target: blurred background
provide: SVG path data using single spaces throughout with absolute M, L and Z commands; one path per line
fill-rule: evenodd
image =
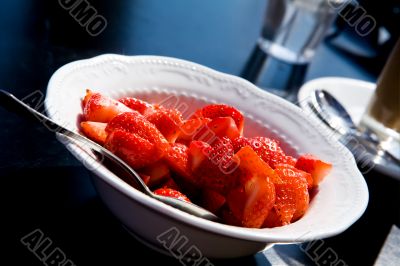
M 56 69 L 69 62 L 90 57 L 105 53 L 114 53 L 128 55 L 159 55 L 176 57 L 200 63 L 220 71 L 236 75 L 240 75 L 259 37 L 262 25 L 263 14 L 267 1 L 263 0 L 244 1 L 240 0 L 200 1 L 170 0 L 166 2 L 158 0 L 122 0 L 111 3 L 99 0 L 93 0 L 89 2 L 107 21 L 107 27 L 96 37 L 92 36 L 56 1 L 3 0 L 0 5 L 0 83 L 2 88 L 12 91 L 19 97 L 23 97 L 36 90 L 45 92 L 48 80 Z M 359 2 L 376 20 L 378 25 L 370 35 L 361 37 L 339 15 L 324 43 L 318 48 L 315 56 L 308 69 L 305 80 L 326 76 L 340 76 L 375 82 L 390 51 L 399 35 L 400 9 L 400 1 L 390 0 L 379 3 L 364 0 Z M 14 145 L 21 145 L 9 154 L 0 154 L 0 164 L 11 165 L 22 159 L 19 150 L 24 149 L 33 152 L 23 155 L 34 161 L 37 157 L 35 151 L 40 149 L 43 143 L 19 142 Z M 62 152 L 56 152 L 48 158 L 50 165 L 57 164 L 64 161 L 67 153 L 61 148 Z M 10 115 L 0 110 L 1 117 Z M 3 132 L 5 138 L 11 137 L 10 133 Z
M 61 66 L 72 61 L 109 53 L 128 55 L 159 55 L 176 57 L 196 62 L 226 73 L 240 75 L 260 35 L 266 0 L 245 1 L 241 0 L 189 0 L 125 0 L 111 1 L 91 0 L 87 1 L 107 20 L 107 27 L 97 36 L 92 36 L 61 5 L 62 1 L 2 0 L 0 4 L 0 87 L 22 98 L 37 89 L 45 93 L 47 84 L 52 74 Z M 128 253 L 134 249 L 142 250 L 144 256 L 153 257 L 150 262 L 170 264 L 177 262 L 156 255 L 131 239 L 108 214 L 97 198 L 90 182 L 88 173 L 52 135 L 39 126 L 26 122 L 0 108 L 0 174 L 2 181 L 1 206 L 3 213 L 1 230 L 10 237 L 6 243 L 10 248 L 10 254 L 18 253 L 10 265 L 43 265 L 19 243 L 19 238 L 37 228 L 50 233 L 50 237 L 83 265 L 89 265 L 94 262 L 116 262 L 121 266 L 124 259 L 129 259 Z M 305 81 L 324 76 L 341 76 L 375 82 L 391 49 L 400 34 L 400 1 L 390 0 L 381 1 L 359 0 L 359 4 L 376 20 L 378 26 L 368 36 L 360 37 L 342 17 L 338 16 L 323 43 L 318 49 L 305 77 Z M 394 220 L 399 221 L 398 212 L 389 211 L 394 209 L 377 196 L 369 212 L 379 209 L 386 212 L 381 224 L 371 222 L 371 240 L 369 252 L 352 250 L 353 256 L 346 249 L 367 229 L 364 218 L 355 230 L 331 240 L 331 244 L 351 266 L 357 263 L 368 265 L 374 261 Z M 268 265 L 266 258 L 258 256 L 241 260 L 215 263 L 217 265 Z M 399 201 L 397 194 L 398 184 L 393 181 L 371 180 L 370 191 L 383 186 L 396 197 L 390 199 Z M 286 246 L 279 250 L 283 257 L 291 252 Z M 311 265 L 315 265 L 306 258 L 299 258 Z M 116 244 L 110 247 L 107 238 Z

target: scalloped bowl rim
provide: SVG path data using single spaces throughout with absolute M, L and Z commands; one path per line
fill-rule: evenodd
M 367 206 L 368 200 L 368 190 L 364 179 L 357 167 L 354 158 L 348 150 L 341 145 L 338 141 L 329 138 L 329 132 L 324 128 L 319 126 L 317 122 L 311 118 L 306 118 L 314 129 L 323 136 L 326 142 L 330 145 L 338 148 L 339 155 L 346 159 L 346 167 L 351 175 L 352 180 L 360 189 L 359 193 L 360 198 L 357 206 L 353 206 L 350 213 L 340 221 L 333 227 L 320 230 L 315 230 L 308 228 L 300 232 L 286 231 L 286 227 L 292 226 L 293 224 L 281 227 L 259 229 L 245 228 L 221 224 L 205 220 L 188 214 L 166 205 L 141 193 L 120 179 L 110 171 L 104 167 L 95 167 L 91 170 L 95 175 L 127 196 L 154 210 L 186 224 L 211 232 L 229 237 L 253 241 L 269 243 L 273 242 L 278 243 L 300 242 L 329 237 L 340 233 L 344 231 L 354 223 L 364 212 Z M 201 72 L 205 75 L 239 84 L 252 92 L 285 108 L 290 112 L 294 112 L 300 116 L 305 116 L 300 108 L 278 97 L 267 92 L 263 91 L 244 79 L 217 71 L 199 64 L 184 60 L 175 58 L 160 56 L 128 56 L 113 54 L 105 54 L 91 58 L 72 62 L 65 65 L 58 69 L 52 76 L 49 82 L 46 97 L 45 104 L 46 110 L 49 116 L 57 121 L 57 111 L 50 107 L 58 92 L 59 86 L 63 81 L 64 78 L 82 67 L 91 67 L 112 62 L 122 62 L 127 64 L 142 63 L 162 64 L 165 65 L 178 66 L 191 71 Z M 64 144 L 75 156 L 79 156 L 79 148 L 76 144 Z M 97 163 L 94 159 L 90 157 L 85 158 L 87 164 L 92 166 Z

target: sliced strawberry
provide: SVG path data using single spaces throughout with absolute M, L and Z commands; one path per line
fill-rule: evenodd
M 322 181 L 324 177 L 328 175 L 332 168 L 332 164 L 325 162 L 310 154 L 307 154 L 300 156 L 297 161 L 295 167 L 306 172 L 310 173 L 313 179 L 313 185 L 316 186 Z
M 234 148 L 236 152 L 241 148 L 245 146 L 249 146 L 267 163 L 273 168 L 275 168 L 275 165 L 282 163 L 293 164 L 292 157 L 286 155 L 280 147 L 278 141 L 263 137 L 248 138 L 244 137 L 237 137 L 233 142 Z
M 211 121 L 207 123 L 207 128 L 213 132 L 218 138 L 227 137 L 232 140 L 233 140 L 241 135 L 240 134 L 234 120 L 230 117 L 219 117 L 215 118 Z
M 174 143 L 178 136 L 180 132 L 180 128 L 183 122 L 182 114 L 178 110 L 174 109 L 167 109 L 163 107 L 159 107 L 149 114 L 145 116 L 149 122 L 153 123 L 157 128 L 170 143 Z
M 222 104 L 211 104 L 213 105 L 208 105 L 197 111 L 192 116 L 192 118 L 201 117 L 203 117 L 213 119 L 219 117 L 231 117 L 235 122 L 240 134 L 242 134 L 243 130 L 244 120 L 242 113 L 235 108 L 228 105 Z
M 82 105 L 83 111 L 88 101 L 92 95 L 93 93 L 90 89 L 86 89 L 86 93 L 85 96 L 82 100 Z
M 216 214 L 225 203 L 226 201 L 225 197 L 223 196 L 219 193 L 215 191 L 208 189 L 206 189 L 202 191 L 202 206 L 213 213 Z
M 175 198 L 181 200 L 188 202 L 191 202 L 187 196 L 186 196 L 182 193 L 176 190 L 169 188 L 160 188 L 154 191 L 154 193 L 158 195 Z
M 208 154 L 208 159 L 215 165 L 223 172 L 228 172 L 233 163 L 232 164 L 232 160 L 234 153 L 232 143 L 230 139 L 226 137 L 222 137 L 217 140 Z
M 177 173 L 182 177 L 189 182 L 194 184 L 196 183 L 189 164 L 189 148 L 186 146 L 182 144 L 178 143 L 173 143 L 170 148 L 166 154 L 164 158 L 165 160 L 171 168 L 171 169 Z
M 141 137 L 136 134 L 130 133 L 123 130 L 117 129 L 109 133 L 105 143 L 105 147 L 118 156 L 123 160 L 128 163 L 131 167 L 135 169 L 144 167 L 152 164 L 159 160 L 164 154 L 156 147 L 156 145 L 150 142 L 146 139 Z
M 246 171 L 250 171 L 254 175 L 264 176 L 270 179 L 274 184 L 283 182 L 282 181 L 278 174 L 265 162 L 248 146 L 243 148 L 237 153 L 236 152 L 235 157 L 238 157 L 238 161 L 240 165 L 240 169 L 246 169 Z M 242 179 L 246 177 L 245 174 L 239 181 L 243 182 L 247 181 Z
M 106 123 L 96 122 L 86 121 L 80 123 L 81 128 L 84 134 L 90 139 L 102 145 L 105 143 L 107 136 L 105 129 L 107 125 Z
M 234 216 L 232 212 L 229 208 L 229 207 L 224 208 L 223 206 L 221 213 L 221 216 L 224 222 L 227 224 L 235 226 L 242 226 L 242 225 L 241 221 Z
M 196 133 L 190 136 L 192 140 L 197 140 L 201 141 L 206 142 L 211 145 L 219 138 L 227 137 L 232 140 L 240 136 L 240 134 L 234 121 L 231 117 L 218 117 L 197 128 Z M 187 121 L 194 123 L 198 122 L 199 124 L 204 121 L 204 117 L 200 119 L 192 119 Z
M 180 188 L 174 180 L 173 178 L 169 177 L 168 177 L 166 181 L 162 184 L 162 188 L 169 188 L 180 191 L 182 190 Z
M 287 165 L 293 166 L 294 167 L 297 161 L 296 159 L 291 156 L 285 156 L 285 157 L 282 163 L 286 164 Z
M 241 136 L 238 137 L 233 140 L 232 139 L 232 143 L 234 150 L 235 153 L 239 151 L 242 148 L 246 146 L 252 146 L 251 143 L 250 138 L 245 137 Z
M 307 181 L 307 188 L 310 189 L 313 187 L 313 180 L 312 175 L 304 171 L 300 170 L 289 164 L 278 164 L 275 169 L 281 169 L 286 168 L 291 170 L 291 175 L 295 178 L 299 178 Z
M 236 180 L 236 176 L 235 169 L 237 169 L 237 165 L 233 158 L 233 148 L 230 139 L 226 137 L 218 140 L 210 149 L 206 149 L 206 152 L 200 151 L 203 156 L 199 155 L 200 163 L 197 163 L 198 166 L 193 168 L 194 163 L 192 161 L 192 167 L 200 185 L 202 188 L 214 190 L 224 195 L 234 184 Z M 192 144 L 189 148 L 191 151 Z
M 195 119 L 190 119 L 183 122 L 180 129 L 180 133 L 178 139 L 189 140 L 189 141 L 194 140 L 196 140 L 194 136 L 198 136 L 198 134 L 204 127 L 207 123 L 211 121 L 211 119 L 207 118 L 193 118 Z
M 196 171 L 202 163 L 202 162 L 208 158 L 208 155 L 212 149 L 210 145 L 204 142 L 200 141 L 193 141 L 190 143 L 189 150 L 189 164 L 192 171 Z
M 122 113 L 113 118 L 108 124 L 106 128 L 106 132 L 110 133 L 118 129 L 126 131 L 130 133 L 134 133 L 139 137 L 147 140 L 151 143 L 155 145 L 156 148 L 160 153 L 162 155 L 166 153 L 170 147 L 169 144 L 159 130 L 142 115 L 135 111 L 130 112 Z
M 154 187 L 161 184 L 166 181 L 169 177 L 170 172 L 167 164 L 161 161 L 158 161 L 141 169 L 141 172 L 146 175 L 150 176 L 150 180 L 148 182 L 148 186 L 150 187 Z
M 279 218 L 279 222 L 278 223 L 276 217 L 266 219 L 265 224 L 268 227 L 286 225 L 297 220 L 302 217 L 308 208 L 309 204 L 309 195 L 307 187 L 307 180 L 300 174 L 291 167 L 287 167 L 284 165 L 279 165 L 275 170 L 283 182 L 275 185 L 276 197 L 274 208 L 274 210 Z
M 243 214 L 245 205 L 247 200 L 246 195 L 244 188 L 245 187 L 239 186 L 230 190 L 227 195 L 226 200 L 227 200 L 227 204 L 229 207 L 230 213 L 234 216 L 237 221 L 239 221 L 240 226 L 243 226 L 242 222 L 243 220 Z
M 255 175 L 248 178 L 244 186 L 245 187 L 233 189 L 227 194 L 227 203 L 234 217 L 240 221 L 241 226 L 256 228 L 260 228 L 264 222 L 274 204 L 275 196 L 274 186 L 270 180 Z
M 287 158 L 283 151 L 280 147 L 278 141 L 263 137 L 250 138 L 251 146 L 262 159 L 266 162 L 273 168 L 274 168 L 276 164 L 283 163 L 285 163 Z
M 275 172 L 266 164 L 260 158 L 249 146 L 245 146 L 238 152 L 234 155 L 239 159 L 239 167 L 240 173 L 239 184 L 237 188 L 233 189 L 228 193 L 227 202 L 234 216 L 239 220 L 240 220 L 243 226 L 248 227 L 260 228 L 275 202 L 275 190 L 273 182 L 270 180 L 277 179 Z
M 144 115 L 153 111 L 154 107 L 150 104 L 146 102 L 136 98 L 130 97 L 125 97 L 118 100 L 118 101 L 122 103 L 131 109 L 137 111 L 141 114 Z
M 108 97 L 104 96 L 99 93 L 93 93 L 87 101 L 84 110 L 84 116 L 86 121 L 100 122 L 104 122 L 106 123 L 116 116 L 121 113 L 127 112 L 131 112 L 132 110 L 123 104 L 115 100 Z
M 275 207 L 273 207 L 270 211 L 262 226 L 262 228 L 271 228 L 281 226 L 283 225 L 281 219 L 282 218 L 278 215 L 276 209 L 275 211 Z M 291 210 L 287 210 L 290 212 L 288 213 L 285 212 L 287 217 L 289 217 L 290 218 L 285 220 L 289 220 L 292 216 L 293 218 L 294 209 L 292 208 Z M 280 208 L 280 213 L 282 213 L 285 211 L 281 209 Z

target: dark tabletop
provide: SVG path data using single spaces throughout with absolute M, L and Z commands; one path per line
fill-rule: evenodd
M 36 90 L 46 91 L 47 82 L 56 69 L 69 62 L 106 53 L 130 55 L 146 54 L 171 56 L 189 60 L 232 74 L 239 75 L 258 38 L 265 0 L 219 0 L 188 1 L 178 0 L 160 0 L 88 1 L 107 22 L 106 29 L 93 37 L 60 5 L 61 1 L 4 0 L 0 5 L 0 86 L 21 98 Z M 3 246 L 0 259 L 8 265 L 43 265 L 39 258 L 30 252 L 21 242 L 22 237 L 38 228 L 77 265 L 98 265 L 102 263 L 110 265 L 138 265 L 143 258 L 151 264 L 180 265 L 175 259 L 156 253 L 133 239 L 109 212 L 98 198 L 90 180 L 89 172 L 55 139 L 54 135 L 38 125 L 26 121 L 0 108 L 0 139 L 1 225 Z M 351 228 L 338 236 L 322 240 L 324 250 L 331 249 L 348 265 L 371 265 L 377 256 L 392 225 L 400 225 L 400 183 L 391 178 L 373 171 L 365 176 L 370 192 L 370 200 L 367 211 Z M 326 41 L 321 45 L 309 69 L 306 80 L 324 76 L 338 76 L 355 78 L 375 82 L 380 69 L 379 60 L 360 58 L 340 49 L 331 42 Z M 223 261 L 211 261 L 216 265 L 249 265 L 292 264 L 323 265 L 317 249 L 303 253 L 303 246 L 285 245 L 245 258 Z M 359 46 L 370 52 L 370 46 Z

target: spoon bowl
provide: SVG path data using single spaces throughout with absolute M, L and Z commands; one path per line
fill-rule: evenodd
M 349 149 L 356 154 L 360 152 L 355 150 L 356 147 L 352 147 L 349 141 L 345 141 L 352 138 L 357 140 L 357 144 L 361 144 L 366 150 L 376 158 L 380 157 L 378 161 L 389 161 L 400 165 L 400 158 L 396 153 L 384 148 L 379 141 L 379 139 L 374 135 L 369 134 L 360 131 L 351 118 L 349 114 L 339 101 L 331 94 L 325 90 L 316 89 L 314 94 L 314 98 L 310 103 L 310 107 L 321 120 L 332 129 L 341 134 L 341 142 L 348 144 Z
M 333 129 L 337 131 L 343 135 L 356 132 L 357 128 L 355 124 L 347 111 L 341 103 L 334 98 L 331 94 L 324 90 L 315 90 L 315 101 L 316 101 L 314 105 L 320 112 L 324 117 L 324 122 Z

